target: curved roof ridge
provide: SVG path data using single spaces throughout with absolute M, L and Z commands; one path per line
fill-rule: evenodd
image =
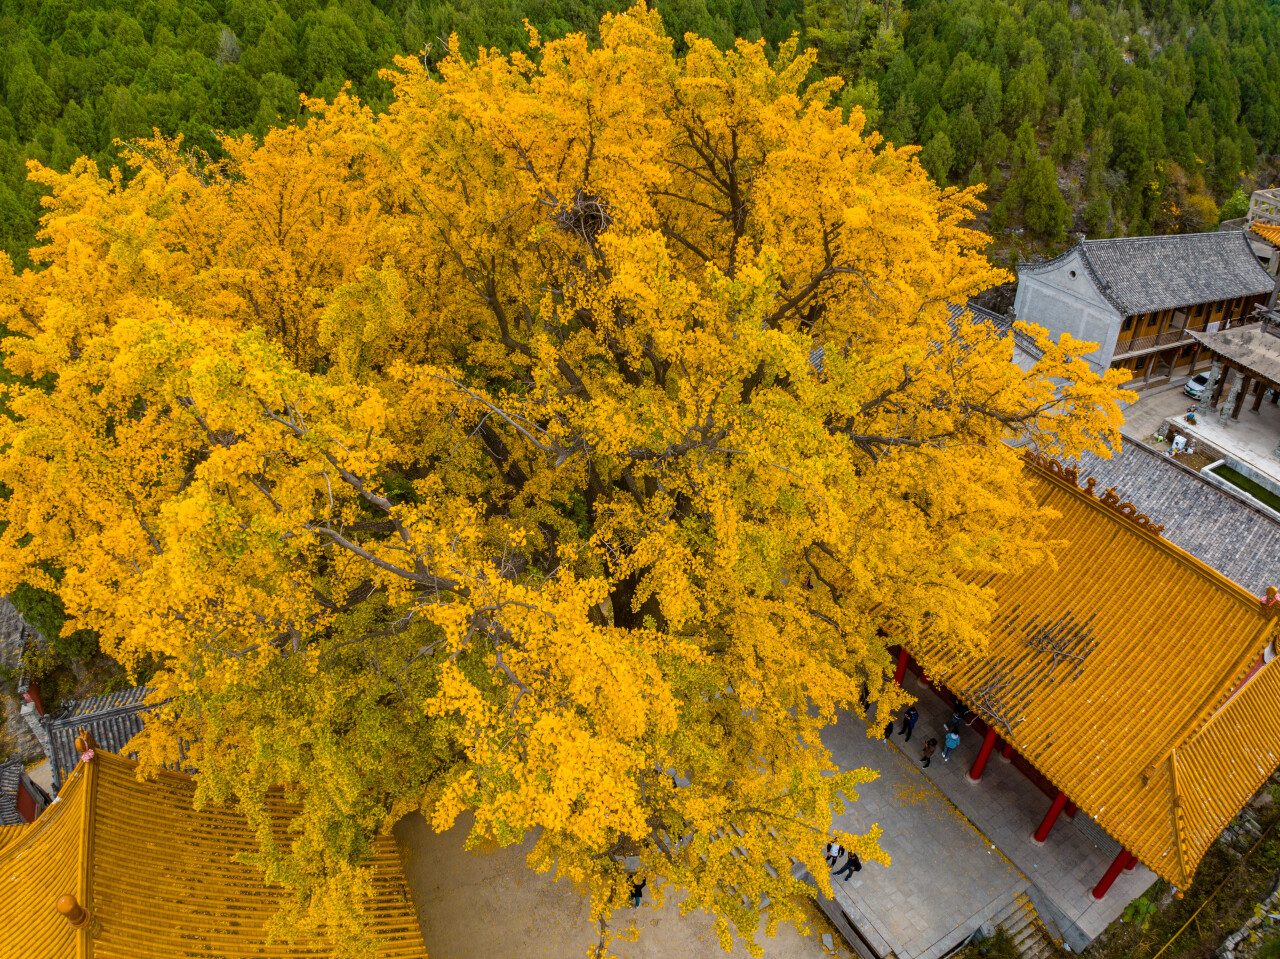
M 1206 846 L 1198 838 L 1186 845 L 1184 862 L 1174 863 L 1173 847 L 1182 840 L 1168 788 L 1171 750 L 1177 747 L 1181 767 L 1184 743 L 1201 729 L 1246 675 L 1280 621 L 1258 598 L 1164 536 L 1161 529 L 1112 488 L 1101 495 L 1090 485 L 1081 490 L 1078 471 L 1033 453 L 1025 466 L 1037 503 L 1054 511 L 1045 528 L 1046 540 L 1059 543 L 1052 564 L 1010 570 L 983 581 L 996 592 L 985 655 L 975 657 L 949 647 L 944 638 L 925 634 L 909 641 L 912 653 L 1085 812 L 1159 875 L 1181 886 L 1193 874 Z M 1236 776 L 1181 784 L 1207 797 L 1185 812 L 1193 817 L 1196 837 L 1222 831 L 1232 807 L 1246 801 L 1280 761 L 1280 746 L 1275 760 L 1260 761 Z M 1259 699 L 1247 685 L 1239 705 L 1189 745 L 1198 758 L 1204 741 L 1222 742 L 1226 752 L 1252 735 L 1229 719 Z M 1135 571 L 1184 597 L 1189 615 L 1173 618 L 1143 590 L 1115 589 L 1116 578 Z M 1266 673 L 1268 690 L 1280 670 Z
M 1075 468 L 1062 466 L 1058 461 L 1028 451 L 1025 455 L 1028 462 L 1047 478 L 1090 503 L 1099 511 L 1110 516 L 1117 523 L 1128 520 L 1124 525 L 1149 539 L 1159 548 L 1180 564 L 1188 567 L 1201 576 L 1211 579 L 1244 605 L 1261 611 L 1260 598 L 1213 567 L 1164 536 L 1165 526 L 1156 524 L 1131 501 L 1125 499 L 1118 493 L 1118 485 L 1110 487 L 1101 494 L 1093 493 L 1096 483 L 1092 476 L 1086 477 L 1086 487 L 1081 487 L 1076 481 L 1079 474 Z M 1108 502 L 1106 494 L 1115 492 L 1115 503 Z
M 1120 487 L 1137 507 L 1161 511 L 1161 520 L 1166 526 L 1162 536 L 1254 595 L 1261 596 L 1268 585 L 1280 585 L 1280 522 L 1207 481 L 1202 475 L 1126 433 L 1121 447 L 1105 458 L 1086 452 L 1074 463 L 1080 475 L 1095 475 L 1103 485 Z
M 339 949 L 326 930 L 288 942 L 273 939 L 267 922 L 288 892 L 281 884 L 268 881 L 257 866 L 237 861 L 234 854 L 257 838 L 236 803 L 194 808 L 195 780 L 180 773 L 166 773 L 162 779 L 137 780 L 137 763 L 95 746 L 93 755 L 75 765 L 55 802 L 33 823 L 0 829 L 0 926 L 5 944 L 25 955 L 81 955 L 104 959 L 187 954 L 193 949 L 268 959 L 332 956 Z M 427 959 L 419 922 L 393 835 L 374 835 L 367 865 L 371 891 L 362 906 L 370 935 L 383 959 Z M 99 922 L 91 929 L 74 930 L 52 905 L 63 893 L 71 893 Z M 273 789 L 264 804 L 273 829 L 286 830 L 302 807 Z
M 1082 247 L 1083 240 L 1078 242 L 1058 255 L 1046 259 L 1030 260 L 1019 260 L 1016 270 L 1020 274 L 1024 272 L 1033 274 L 1045 271 L 1060 264 L 1072 252 Z

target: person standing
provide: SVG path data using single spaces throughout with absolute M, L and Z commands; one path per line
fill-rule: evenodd
M 923 767 L 927 768 L 930 764 L 931 758 L 937 746 L 937 740 L 931 737 L 925 745 L 922 754 L 921 759 Z
M 943 761 L 949 761 L 950 753 L 959 745 L 960 739 L 959 732 L 952 727 L 946 734 L 942 751 Z
M 826 847 L 825 857 L 827 861 L 828 866 L 832 868 L 844 853 L 844 850 L 842 846 L 834 842 L 829 842 Z
M 905 741 L 909 742 L 913 731 L 919 717 L 917 709 L 913 705 L 908 707 L 902 718 L 902 726 L 900 730 L 900 734 L 905 734 Z
M 837 877 L 841 877 L 843 881 L 847 881 L 851 877 L 854 872 L 862 870 L 862 865 L 860 860 L 856 853 L 851 852 L 845 865 L 832 875 Z
M 647 879 L 642 878 L 637 881 L 633 876 L 631 880 L 631 894 L 630 898 L 632 907 L 639 907 L 642 897 L 643 891 L 647 883 Z

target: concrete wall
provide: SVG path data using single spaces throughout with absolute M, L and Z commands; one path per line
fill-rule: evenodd
M 1106 370 L 1110 365 L 1122 320 L 1118 312 L 1100 293 L 1083 264 L 1078 250 L 1073 250 L 1050 269 L 1034 273 L 1020 272 L 1015 307 L 1017 319 L 1045 327 L 1056 342 L 1064 332 L 1077 339 L 1097 344 L 1098 348 L 1086 357 L 1097 371 Z

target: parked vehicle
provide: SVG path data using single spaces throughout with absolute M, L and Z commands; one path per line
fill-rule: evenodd
M 1184 385 L 1184 393 L 1188 396 L 1194 399 L 1199 399 L 1209 384 L 1209 375 L 1201 373 L 1194 376 Z

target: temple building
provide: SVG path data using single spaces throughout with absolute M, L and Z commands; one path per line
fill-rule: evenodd
M 1243 230 L 1260 262 L 1274 278 L 1280 273 L 1280 189 L 1255 190 L 1251 195 L 1249 208 L 1246 217 L 1219 224 L 1219 230 L 1236 229 Z M 1272 308 L 1276 307 L 1276 294 L 1274 290 L 1266 305 Z
M 135 759 L 126 747 L 130 740 L 143 729 L 146 710 L 145 700 L 151 691 L 145 687 L 137 686 L 90 698 L 69 701 L 54 715 L 44 715 L 43 721 L 47 736 L 53 790 L 57 792 L 79 762 L 79 753 L 74 744 L 81 731 L 87 731 L 103 749 Z
M 49 803 L 50 799 L 43 789 L 30 778 L 20 760 L 11 760 L 0 765 L 0 826 L 18 825 L 34 821 Z
M 1188 375 L 1205 366 L 1194 332 L 1211 332 L 1252 313 L 1255 306 L 1265 304 L 1275 284 L 1241 231 L 1083 241 L 1054 259 L 1019 264 L 1015 311 L 1017 318 L 1044 326 L 1056 340 L 1062 333 L 1099 346 L 1087 357 L 1096 370 L 1115 369 L 1126 371 L 1128 388 L 1139 389 L 1165 384 L 1173 377 Z
M 1045 539 L 1066 544 L 1055 550 L 1055 562 L 984 579 L 997 597 L 984 656 L 965 655 L 925 633 L 900 644 L 896 681 L 913 673 L 955 710 L 972 712 L 967 724 L 981 739 L 962 790 L 980 790 L 989 762 L 997 755 L 1017 768 L 1044 802 L 1024 834 L 1003 838 L 980 819 L 999 820 L 998 799 L 991 799 L 975 823 L 1012 863 L 1033 878 L 1046 859 L 1036 851 L 1063 818 L 1084 819 L 1115 852 L 1077 892 L 1043 874 L 1036 882 L 1066 940 L 1079 949 L 1102 930 L 1124 902 L 1096 911 L 1119 876 L 1139 863 L 1178 889 L 1187 889 L 1210 844 L 1280 764 L 1280 669 L 1273 657 L 1280 630 L 1280 595 L 1273 586 L 1259 587 L 1274 569 L 1280 529 L 1189 474 L 1180 495 L 1220 497 L 1227 506 L 1218 533 L 1239 528 L 1268 554 L 1232 555 L 1233 573 L 1251 584 L 1247 589 L 1164 536 L 1164 526 L 1078 471 L 1031 454 L 1025 467 L 1034 498 L 1058 514 L 1047 526 Z M 1141 451 L 1126 449 L 1116 472 L 1140 468 L 1179 471 L 1166 463 L 1147 464 Z M 1210 549 L 1231 554 L 1230 544 L 1214 541 Z M 1189 528 L 1196 517 L 1180 517 Z
M 107 751 L 83 736 L 77 744 L 79 755 L 55 802 L 32 824 L 0 826 L 0 955 L 36 959 L 159 959 L 196 955 L 232 959 L 277 959 L 331 956 L 335 947 L 326 939 L 272 940 L 267 925 L 286 895 L 281 887 L 266 884 L 258 868 L 234 861 L 235 854 L 258 849 L 258 837 L 235 808 L 216 804 L 193 810 L 195 783 L 186 775 L 162 770 L 153 781 L 138 781 L 135 763 Z M 372 855 L 372 893 L 366 904 L 368 930 L 378 944 L 378 959 L 426 959 L 426 952 L 394 839 L 389 835 L 377 838 Z M 266 804 L 278 841 L 288 843 L 288 828 L 299 808 L 274 794 Z

